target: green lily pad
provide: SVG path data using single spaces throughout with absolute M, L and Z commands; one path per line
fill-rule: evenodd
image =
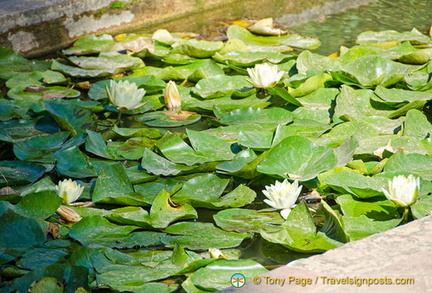
M 31 218 L 25 217 L 18 214 L 11 210 L 7 210 L 0 218 L 0 243 L 2 247 L 13 249 L 28 248 L 40 245 L 47 239 L 42 229 L 36 220 Z
M 367 55 L 342 65 L 341 70 L 346 73 L 354 77 L 353 82 L 356 82 L 360 86 L 368 88 L 380 85 L 387 87 L 396 83 L 401 80 L 403 76 L 413 70 L 409 66 L 386 59 L 379 56 Z
M 226 113 L 215 113 L 218 119 L 219 123 L 227 125 L 234 125 L 252 123 L 261 124 L 265 127 L 274 127 L 278 125 L 283 125 L 287 124 L 292 121 L 293 114 L 285 109 L 279 108 L 271 108 L 267 109 L 255 108 L 242 108 L 244 109 L 239 109 Z
M 229 248 L 238 246 L 245 238 L 249 237 L 248 234 L 243 234 L 232 232 L 228 232 L 215 227 L 211 223 L 191 222 L 180 222 L 172 225 L 166 228 L 164 232 L 172 235 L 163 236 L 162 241 L 165 245 L 174 246 L 175 243 L 180 244 L 182 247 L 194 250 L 206 250 L 209 248 Z
M 105 34 L 98 36 L 94 34 L 91 34 L 84 36 L 75 41 L 73 45 L 67 49 L 63 50 L 62 53 L 66 55 L 89 55 L 99 53 L 107 50 L 113 47 L 115 43 L 114 39 L 111 35 Z
M 51 134 L 59 131 L 58 127 L 54 124 L 52 120 L 48 121 L 45 119 L 40 119 L 35 121 L 23 119 L 17 119 L 9 121 L 0 122 L 0 140 L 6 142 L 13 143 L 31 138 L 37 136 Z
M 261 36 L 255 35 L 250 32 L 246 29 L 240 26 L 236 25 L 230 25 L 227 30 L 227 35 L 229 39 L 239 39 L 243 41 L 247 46 L 250 51 L 255 52 L 285 52 L 293 50 L 291 47 L 294 47 L 302 49 L 314 49 L 320 46 L 321 42 L 317 39 L 304 37 L 296 34 L 290 34 L 279 36 Z
M 387 184 L 387 180 L 383 178 L 368 177 L 364 176 L 357 172 L 352 172 L 345 170 L 340 171 L 324 178 L 323 183 L 327 184 L 337 191 L 344 193 L 349 193 L 354 195 L 359 198 L 368 198 L 378 196 L 382 196 L 382 188 Z
M 278 243 L 294 251 L 306 253 L 314 253 L 321 252 L 341 246 L 344 243 L 333 239 L 322 231 L 316 231 L 316 227 L 305 203 L 300 203 L 289 214 L 286 222 L 280 226 L 264 226 L 261 232 L 261 236 L 268 241 L 275 243 Z
M 280 63 L 292 57 L 278 52 L 250 52 L 232 51 L 222 55 L 216 54 L 213 58 L 220 62 L 237 66 L 246 67 L 252 67 L 256 64 L 266 61 L 270 62 L 275 64 Z
M 429 167 L 432 163 L 432 158 L 428 156 L 414 153 L 410 153 L 406 154 L 402 151 L 398 151 L 390 157 L 385 166 L 384 169 L 385 172 L 405 172 L 415 174 L 421 176 L 425 180 L 432 180 L 432 171 Z
M 135 119 L 144 123 L 145 125 L 153 127 L 179 127 L 196 123 L 201 119 L 200 115 L 191 113 L 191 115 L 184 119 L 175 119 L 168 116 L 176 113 L 165 112 L 159 111 L 155 111 L 153 112 L 149 112 L 139 116 Z M 181 113 L 178 114 L 181 115 Z
M 57 171 L 63 175 L 68 177 L 79 178 L 92 177 L 96 177 L 97 174 L 95 170 L 95 167 L 91 165 L 89 157 L 78 149 L 77 145 L 69 148 L 65 148 L 59 151 L 54 154 L 55 158 L 57 159 L 56 166 Z
M 293 137 L 288 137 L 272 148 L 270 150 L 266 156 L 257 167 L 257 170 L 262 173 L 272 175 L 277 175 L 284 178 L 288 177 L 302 181 L 306 181 L 312 179 L 322 172 L 332 169 L 336 163 L 336 157 L 331 148 L 316 145 L 306 138 L 298 136 L 291 136 Z
M 383 100 L 387 102 L 394 103 L 400 103 L 418 101 L 428 101 L 432 99 L 432 93 L 423 92 L 415 91 L 411 91 L 400 89 L 393 88 L 389 89 L 382 86 L 378 86 L 375 90 L 375 94 L 379 96 Z
M 112 56 L 88 57 L 70 57 L 68 60 L 76 66 L 69 65 L 56 60 L 52 61 L 51 69 L 55 70 L 74 77 L 85 78 L 104 77 L 124 72 L 125 71 L 130 71 L 137 68 L 143 67 L 144 65 L 143 61 L 139 58 L 126 55 L 116 55 Z
M 173 49 L 172 52 L 177 52 L 196 58 L 207 58 L 213 56 L 214 54 L 222 49 L 224 45 L 223 42 L 219 41 L 212 42 L 203 40 L 192 39 L 190 40 L 185 40 L 172 44 Z
M 414 28 L 411 32 L 398 32 L 394 30 L 387 30 L 378 32 L 370 31 L 366 31 L 358 35 L 356 43 L 360 44 L 372 44 L 377 43 L 396 42 L 400 42 L 409 41 L 416 44 L 426 44 L 431 43 L 431 39 Z
M 360 239 L 376 233 L 386 231 L 395 227 L 401 223 L 401 219 L 394 219 L 383 221 L 378 221 L 374 219 L 371 219 L 364 215 L 361 215 L 357 217 L 352 217 L 344 216 L 343 219 L 346 231 L 352 241 Z
M 29 291 L 35 293 L 42 293 L 48 291 L 54 293 L 63 293 L 64 291 L 64 285 L 55 278 L 53 277 L 45 277 L 41 279 L 37 281 L 36 281 L 30 286 Z
M 100 170 L 92 196 L 92 201 L 97 202 L 110 203 L 128 205 L 146 205 L 141 196 L 135 193 L 123 166 L 119 163 L 113 163 L 115 164 L 106 165 Z
M 230 97 L 223 97 L 215 99 L 197 100 L 199 99 L 191 99 L 182 103 L 185 109 L 193 111 L 200 111 L 205 110 L 219 112 L 227 112 L 232 111 L 237 109 L 253 107 L 251 108 L 260 108 L 268 106 L 270 97 L 262 98 L 258 98 L 256 94 L 253 94 L 247 97 L 239 99 L 233 99 Z
M 27 60 L 26 58 L 22 57 L 8 48 L 0 47 L 0 78 L 6 80 L 11 78 L 22 73 L 29 73 L 37 71 L 44 71 L 50 68 L 50 63 L 46 61 L 34 60 Z
M 225 190 L 230 180 L 220 178 L 216 175 L 212 174 L 206 174 L 195 177 L 185 182 L 181 189 L 173 195 L 172 200 L 177 203 L 189 203 L 196 207 L 217 208 L 217 209 L 231 207 L 240 207 L 250 203 L 255 199 L 256 194 L 253 190 L 246 186 L 240 185 L 230 192 L 222 196 L 222 194 Z M 206 186 L 205 190 L 202 186 Z
M 14 206 L 14 210 L 19 214 L 27 217 L 36 219 L 43 220 L 54 214 L 60 206 L 62 202 L 62 198 L 56 194 L 58 192 L 50 191 L 44 191 L 40 192 L 27 194 L 21 199 L 19 203 Z
M 78 241 L 84 245 L 89 247 L 93 247 L 114 246 L 118 240 L 130 234 L 134 230 L 138 229 L 140 227 L 132 226 L 121 226 L 110 223 L 108 220 L 99 216 L 92 216 L 90 217 L 86 217 L 81 220 L 73 225 L 69 231 L 69 236 Z
M 164 190 L 162 190 L 156 197 L 153 202 L 150 211 L 149 219 L 149 223 L 155 228 L 166 228 L 171 223 L 179 220 L 194 219 L 198 217 L 196 210 L 190 205 L 186 203 L 180 204 L 175 204 L 171 201 L 169 193 Z
M 341 63 L 338 59 L 331 58 L 314 53 L 306 50 L 300 53 L 296 61 L 296 65 L 298 72 L 302 74 L 306 74 L 308 70 L 334 71 L 340 70 Z
M 410 208 L 412 214 L 414 219 L 418 219 L 430 215 L 432 211 L 432 197 L 430 196 L 422 196 L 419 200 L 414 203 Z
M 229 183 L 229 179 L 223 179 L 218 176 L 214 174 L 208 174 L 195 177 L 185 182 L 182 188 L 178 192 L 173 195 L 172 200 L 176 203 L 182 203 L 186 202 L 190 203 L 195 206 L 198 206 L 215 201 L 217 201 L 224 191 Z
M 203 289 L 206 291 L 216 291 L 231 287 L 230 280 L 235 273 L 240 272 L 245 278 L 242 282 L 248 282 L 254 277 L 265 273 L 268 271 L 262 265 L 252 260 L 219 260 L 195 272 L 190 277 L 191 282 L 197 287 Z
M 212 99 L 224 97 L 233 95 L 248 96 L 252 94 L 255 90 L 250 84 L 247 80 L 245 76 L 233 76 L 219 75 L 216 76 L 200 80 L 195 86 L 192 91 L 204 99 Z
M 406 117 L 404 124 L 403 133 L 404 136 L 410 136 L 414 137 L 418 139 L 423 139 L 430 136 L 430 133 L 432 133 L 432 125 L 424 114 L 418 110 L 412 109 L 407 112 Z
M 348 117 L 351 120 L 359 120 L 365 117 L 370 116 L 388 116 L 391 112 L 389 108 L 382 106 L 373 104 L 374 93 L 370 90 L 365 89 L 357 90 L 351 87 L 345 85 L 341 87 L 341 92 L 336 99 L 336 105 L 333 117 L 338 118 Z
M 54 162 L 55 160 L 51 155 L 57 151 L 61 149 L 64 143 L 70 134 L 67 132 L 58 132 L 53 134 L 45 136 L 37 136 L 24 141 L 18 142 L 13 145 L 14 154 L 21 160 L 26 160 L 40 162 Z
M 90 110 L 77 106 L 69 104 L 45 103 L 45 108 L 52 116 L 56 121 L 61 128 L 72 133 L 74 135 L 81 133 L 86 132 L 87 129 L 92 129 L 95 125 L 94 114 Z
M 44 166 L 36 163 L 24 161 L 17 161 L 19 160 L 11 161 L 0 161 L 0 168 L 2 176 L 0 176 L 0 186 L 18 185 L 23 184 L 35 182 L 38 179 L 47 171 Z
M 232 231 L 242 233 L 259 233 L 262 226 L 267 225 L 282 224 L 284 221 L 278 212 L 270 211 L 261 211 L 235 208 L 231 208 L 219 212 L 215 215 L 213 217 L 215 221 L 216 225 L 227 231 Z
M 148 221 L 148 212 L 140 207 L 132 206 L 129 206 L 110 210 L 110 213 L 105 216 L 109 221 L 117 224 L 126 225 L 137 226 L 148 229 L 150 228 Z

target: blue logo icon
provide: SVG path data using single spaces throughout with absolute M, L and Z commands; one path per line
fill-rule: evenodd
M 231 285 L 236 288 L 240 288 L 244 286 L 246 282 L 245 276 L 239 273 L 235 273 L 231 278 Z

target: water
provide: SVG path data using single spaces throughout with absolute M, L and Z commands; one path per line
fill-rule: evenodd
M 264 5 L 262 0 L 248 0 L 244 1 L 230 1 L 216 9 L 162 23 L 139 29 L 147 32 L 156 30 L 158 28 L 165 28 L 172 32 L 192 32 L 200 34 L 205 39 L 221 39 L 225 34 L 224 29 L 235 20 L 244 19 L 259 19 L 269 17 L 273 17 L 275 21 L 283 27 L 302 35 L 318 37 L 323 44 L 315 53 L 328 54 L 338 51 L 341 45 L 354 46 L 357 35 L 366 30 L 380 31 L 387 30 L 407 31 L 415 27 L 422 32 L 427 33 L 432 23 L 432 0 L 267 0 Z
M 292 30 L 303 35 L 318 37 L 322 43 L 321 48 L 317 50 L 318 53 L 327 54 L 338 51 L 340 45 L 351 46 L 355 45 L 355 40 L 358 34 L 366 30 L 377 31 L 385 30 L 408 31 L 415 27 L 423 33 L 428 33 L 432 23 L 432 0 L 379 0 L 368 5 L 359 7 L 355 9 L 350 9 L 343 12 L 328 15 L 323 19 L 319 21 L 312 21 L 298 26 L 292 27 Z M 284 25 L 284 16 L 276 19 Z

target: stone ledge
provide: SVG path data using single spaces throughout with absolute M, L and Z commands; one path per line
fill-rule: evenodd
M 245 286 L 239 289 L 233 288 L 225 289 L 220 292 L 252 293 L 263 292 L 267 293 L 280 292 L 386 292 L 429 292 L 432 288 L 432 216 L 428 216 L 399 227 L 352 242 L 348 243 L 343 246 L 318 255 L 292 262 L 286 266 L 271 271 L 267 274 L 262 276 L 260 285 L 254 285 L 252 280 L 247 280 Z M 328 278 L 348 278 L 391 278 L 394 283 L 397 278 L 414 278 L 414 285 L 369 285 L 365 284 L 360 286 L 353 285 L 336 285 Z M 301 285 L 288 284 L 289 276 L 297 278 L 311 279 L 313 284 L 302 287 Z M 276 278 L 285 279 L 283 286 L 275 284 L 270 285 L 270 280 L 276 282 Z
M 214 8 L 222 3 L 226 4 L 233 1 L 229 0 L 145 0 L 128 1 L 126 5 L 120 8 L 110 8 L 110 4 L 116 0 L 59 0 L 47 2 L 43 0 L 0 0 L 0 46 L 8 47 L 28 58 L 55 51 L 64 48 L 81 36 L 92 33 L 111 33 L 136 28 L 142 25 L 160 23 L 181 17 L 190 14 L 197 13 Z

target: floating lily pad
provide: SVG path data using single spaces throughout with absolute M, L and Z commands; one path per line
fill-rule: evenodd
M 255 90 L 250 84 L 244 76 L 233 76 L 219 75 L 209 78 L 200 80 L 195 86 L 192 91 L 204 99 L 211 99 L 224 97 L 234 95 L 243 96 L 247 96 L 252 94 Z
M 56 70 L 68 75 L 75 77 L 87 78 L 88 77 L 104 77 L 143 67 L 144 65 L 143 61 L 139 58 L 126 55 L 116 55 L 112 56 L 88 57 L 70 57 L 68 60 L 76 66 L 69 65 L 56 60 L 52 61 L 51 69 Z
M 8 48 L 0 47 L 0 78 L 6 80 L 22 73 L 30 73 L 36 71 L 44 71 L 50 68 L 50 63 L 46 61 L 34 60 L 27 60 L 26 58 L 22 57 Z
M 326 177 L 323 182 L 323 183 L 327 184 L 336 190 L 342 193 L 349 193 L 354 195 L 359 198 L 366 198 L 378 196 L 383 196 L 382 187 L 386 186 L 388 180 L 382 178 L 368 177 L 364 176 L 357 172 L 352 172 L 345 170 L 343 170 Z
M 0 186 L 16 185 L 30 183 L 34 182 L 42 176 L 46 172 L 46 168 L 42 165 L 36 163 L 24 161 L 17 161 L 19 160 L 12 161 L 8 161 L 4 160 L 0 162 L 0 167 L 2 176 L 0 176 Z
M 191 275 L 190 278 L 193 284 L 199 288 L 203 288 L 207 291 L 215 291 L 224 289 L 232 286 L 230 282 L 231 278 L 235 273 L 240 272 L 245 278 L 244 282 L 250 281 L 254 277 L 265 273 L 268 271 L 262 265 L 252 260 L 218 260 L 218 261 L 198 270 Z
M 216 248 L 229 248 L 238 246 L 245 238 L 249 237 L 248 234 L 243 234 L 225 231 L 215 227 L 211 223 L 191 222 L 180 222 L 172 225 L 166 228 L 164 232 L 173 235 L 168 235 L 162 238 L 163 243 L 167 245 L 174 246 L 174 242 L 182 246 L 194 250 L 206 250 L 211 247 Z
M 191 115 L 187 115 L 183 118 L 177 119 L 171 117 L 169 112 L 155 111 L 153 112 L 149 112 L 145 114 L 136 117 L 137 121 L 142 121 L 145 125 L 155 127 L 178 127 L 192 124 L 196 123 L 201 119 L 200 115 L 193 113 Z M 181 117 L 181 113 L 180 114 Z
M 353 77 L 352 82 L 367 88 L 374 87 L 381 85 L 386 87 L 394 84 L 401 80 L 403 76 L 413 70 L 409 66 L 386 59 L 379 56 L 367 55 L 342 65 L 341 70 L 346 73 L 347 73 Z M 339 75 L 335 75 L 332 77 L 339 79 Z
M 270 150 L 266 156 L 257 167 L 257 170 L 262 173 L 272 175 L 277 175 L 284 178 L 288 177 L 293 179 L 297 179 L 301 181 L 306 181 L 312 179 L 322 172 L 333 168 L 336 163 L 336 158 L 331 148 L 316 145 L 304 137 L 296 136 L 288 137 L 272 148 Z
M 362 44 L 384 43 L 389 42 L 399 42 L 410 41 L 416 44 L 426 44 L 431 43 L 431 39 L 418 31 L 418 30 L 414 29 L 409 32 L 398 32 L 394 30 L 389 30 L 377 32 L 371 31 L 367 31 L 360 34 L 357 38 L 357 43 Z
M 50 156 L 57 151 L 61 149 L 64 143 L 69 136 L 69 132 L 58 132 L 53 134 L 45 136 L 37 136 L 21 142 L 16 143 L 13 147 L 15 155 L 21 160 L 26 160 L 40 162 L 53 162 L 56 160 Z
M 244 108 L 225 113 L 215 113 L 217 117 L 219 123 L 227 125 L 235 125 L 249 123 L 254 123 L 261 124 L 265 127 L 266 126 L 272 126 L 283 125 L 287 124 L 292 121 L 293 116 L 291 112 L 280 108 L 259 109 L 251 108 Z
M 184 40 L 179 42 L 172 45 L 173 49 L 173 52 L 179 52 L 186 55 L 197 58 L 206 58 L 210 57 L 222 49 L 224 45 L 223 42 L 219 41 L 214 42 L 202 40 L 192 39 L 190 40 Z
M 294 251 L 306 253 L 322 252 L 331 249 L 341 246 L 344 243 L 333 239 L 323 232 L 319 231 L 317 232 L 311 216 L 308 211 L 306 204 L 302 203 L 293 208 L 289 215 L 286 222 L 280 226 L 264 226 L 261 232 L 262 237 L 268 241 L 275 243 L 278 243 Z
M 150 224 L 155 228 L 165 228 L 171 223 L 179 220 L 194 219 L 198 217 L 197 211 L 190 205 L 186 203 L 180 204 L 175 204 L 171 201 L 169 193 L 164 190 L 162 190 L 156 197 L 153 202 L 148 219 Z
M 216 225 L 227 231 L 233 231 L 241 233 L 259 233 L 262 226 L 267 225 L 282 224 L 284 221 L 278 212 L 270 211 L 260 211 L 245 209 L 231 208 L 233 209 L 227 209 L 219 212 L 215 215 L 213 217 L 216 223 Z

